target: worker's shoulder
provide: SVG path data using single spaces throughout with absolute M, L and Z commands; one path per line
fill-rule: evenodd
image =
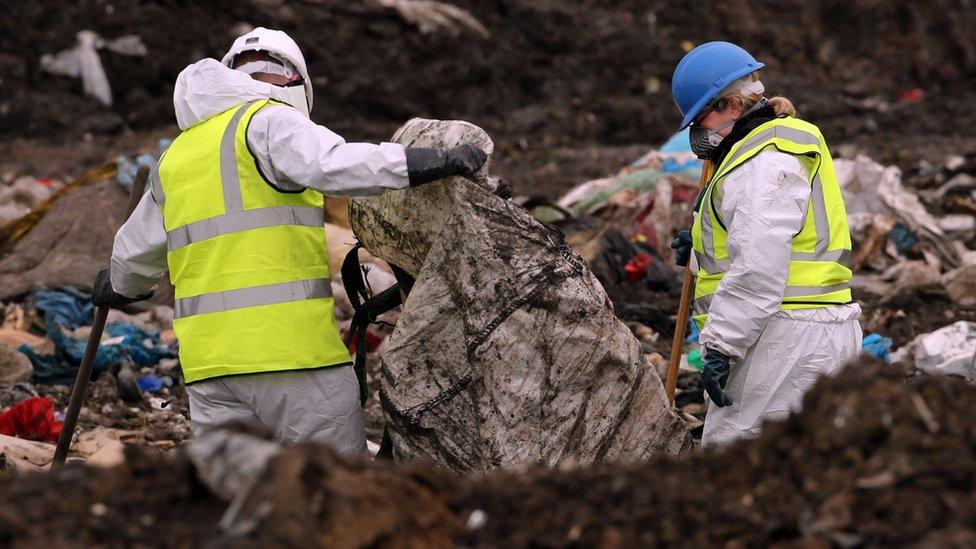
M 824 139 L 821 131 L 818 126 L 811 122 L 794 116 L 780 116 L 762 125 L 766 127 L 775 126 L 786 127 L 799 132 L 811 134 L 820 141 Z
M 258 134 L 262 137 L 280 136 L 310 130 L 321 132 L 330 137 L 336 134 L 324 126 L 315 123 L 297 109 L 286 103 L 270 100 L 256 112 L 248 123 L 248 136 L 252 137 Z

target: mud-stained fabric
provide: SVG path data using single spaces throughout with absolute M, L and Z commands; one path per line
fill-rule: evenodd
M 534 462 L 552 466 L 568 460 L 585 463 L 603 460 L 630 461 L 688 450 L 691 442 L 684 423 L 669 406 L 659 375 L 646 362 L 639 342 L 616 316 L 602 287 L 580 257 L 570 250 L 557 230 L 545 226 L 520 207 L 492 194 L 493 181 L 482 171 L 475 184 L 459 178 L 350 203 L 350 223 L 370 252 L 402 267 L 416 278 L 383 358 L 381 398 L 397 459 L 426 458 L 457 471 L 485 470 Z M 393 140 L 408 146 L 451 146 L 467 140 L 491 152 L 491 141 L 481 129 L 466 123 L 413 120 L 399 130 Z

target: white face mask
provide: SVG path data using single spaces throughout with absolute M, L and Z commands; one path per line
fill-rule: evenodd
M 282 96 L 282 100 L 298 110 L 302 114 L 307 118 L 310 118 L 309 108 L 304 86 L 300 81 L 290 85 L 278 88 L 283 91 Z

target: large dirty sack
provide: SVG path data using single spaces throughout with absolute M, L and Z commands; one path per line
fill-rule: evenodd
M 659 376 L 646 364 L 639 342 L 615 315 L 602 287 L 580 258 L 567 247 L 559 231 L 541 224 L 520 207 L 490 193 L 494 180 L 481 172 L 476 184 L 457 178 L 350 203 L 350 225 L 371 253 L 403 268 L 416 278 L 382 360 L 382 402 L 397 459 L 423 457 L 458 471 L 511 467 L 529 461 L 552 465 L 565 461 L 638 460 L 657 454 L 677 454 L 689 448 L 690 439 L 683 422 L 669 406 Z M 393 140 L 408 146 L 451 146 L 469 140 L 490 153 L 493 145 L 483 130 L 468 123 L 414 119 L 398 130 Z

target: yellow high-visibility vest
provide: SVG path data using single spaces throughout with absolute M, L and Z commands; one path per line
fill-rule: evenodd
M 262 99 L 237 106 L 189 128 L 177 137 L 151 173 L 151 193 L 162 211 L 167 238 L 167 262 L 175 293 L 174 330 L 180 342 L 180 360 L 187 384 L 221 376 L 319 368 L 352 362 L 336 325 L 324 233 L 323 195 L 307 188 L 299 192 L 278 191 L 262 175 L 245 137 L 252 116 L 272 101 Z
M 764 150 L 775 150 L 795 156 L 806 170 L 811 186 L 811 193 L 802 229 L 793 238 L 788 280 L 781 310 L 823 307 L 850 303 L 852 299 L 850 287 L 852 272 L 849 267 L 852 247 L 845 206 L 828 148 L 819 128 L 809 123 L 792 117 L 781 117 L 762 124 L 735 144 L 718 167 L 700 198 L 692 233 L 693 247 L 698 264 L 692 315 L 699 329 L 704 328 L 712 298 L 731 263 L 727 247 L 728 233 L 719 213 L 725 178 L 737 168 Z

